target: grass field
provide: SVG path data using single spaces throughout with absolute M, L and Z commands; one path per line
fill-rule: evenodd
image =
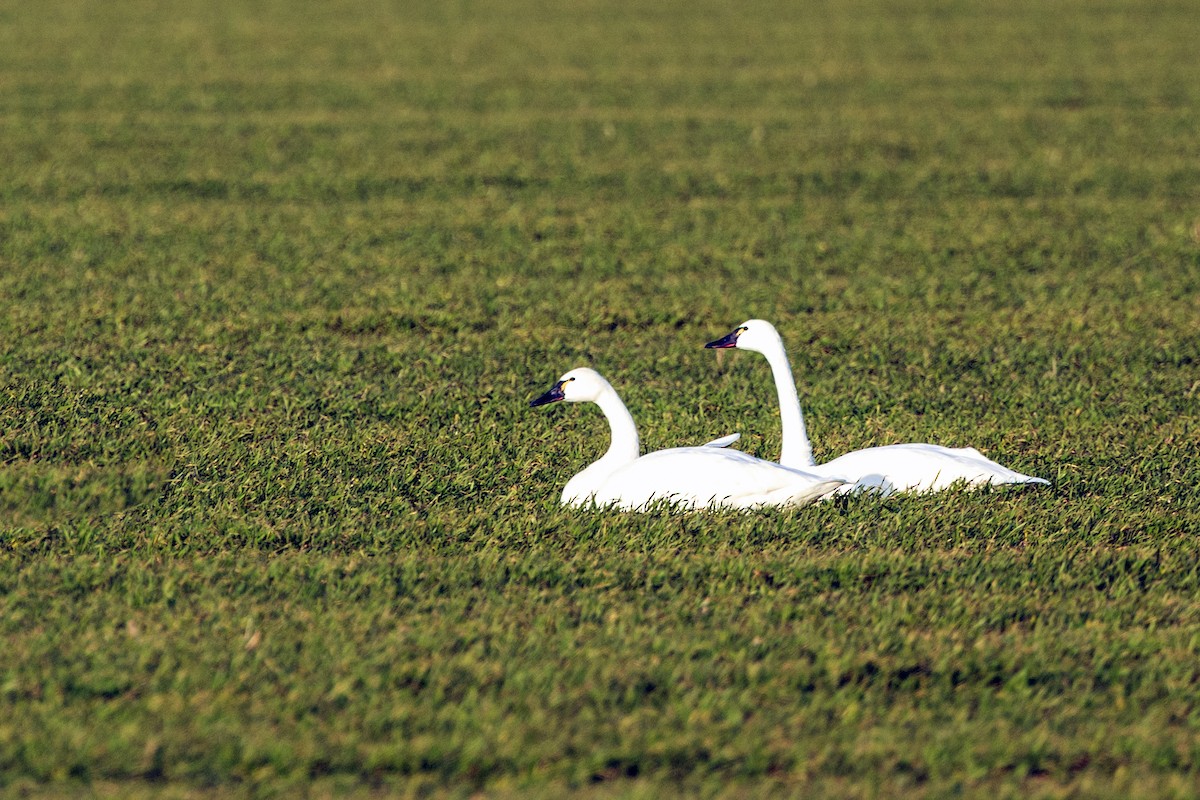
M 0 9 L 0 631 L 0 795 L 140 797 L 346 795 L 943 797 L 1188 797 L 1200 787 L 1200 64 L 1193 2 L 953 0 L 455 2 L 49 0 Z M 787 341 L 819 458 L 899 440 L 972 447 L 1053 487 L 830 502 L 789 512 L 625 515 L 559 509 L 561 486 L 607 446 L 607 430 L 594 407 L 526 407 L 566 369 L 593 365 L 623 393 L 651 450 L 742 431 L 741 449 L 776 458 L 780 426 L 768 368 L 760 356 L 701 348 L 752 315 L 773 320 Z

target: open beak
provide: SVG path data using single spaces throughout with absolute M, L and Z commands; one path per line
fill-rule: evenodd
M 547 391 L 530 402 L 530 407 L 535 407 L 544 405 L 555 402 L 564 400 L 563 381 L 558 381 Z
M 737 340 L 741 332 L 741 328 L 733 331 L 721 338 L 706 344 L 704 348 L 711 349 L 722 349 L 733 348 L 737 346 Z

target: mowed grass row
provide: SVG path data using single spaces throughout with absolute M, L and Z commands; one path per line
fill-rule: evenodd
M 424 5 L 234 2 L 174 7 L 129 0 L 94 8 L 67 3 L 6 12 L 0 31 L 0 329 L 0 629 L 0 780 L 4 787 L 69 795 L 85 782 L 101 793 L 450 791 L 625 794 L 802 792 L 808 794 L 1187 795 L 1197 778 L 1197 432 L 1200 260 L 1194 26 L 1187 4 L 890 4 L 559 4 Z M 818 458 L 901 440 L 976 447 L 1010 467 L 1053 480 L 1053 488 L 850 501 L 755 515 L 597 514 L 558 509 L 561 486 L 608 444 L 594 408 L 526 408 L 564 370 L 590 364 L 614 381 L 653 450 L 742 431 L 741 448 L 768 458 L 779 453 L 778 412 L 762 357 L 701 347 L 751 315 L 775 321 L 789 346 Z
M 786 540 L 796 521 L 770 516 L 756 524 L 722 518 L 726 531 L 695 545 L 702 525 L 636 537 L 533 530 L 537 535 L 400 549 L 394 558 L 237 553 L 158 565 L 130 556 L 32 565 L 8 600 L 10 641 L 25 658 L 7 677 L 6 698 L 23 713 L 2 728 L 7 748 L 27 776 L 266 782 L 280 789 L 330 774 L 388 783 L 405 776 L 422 786 L 448 780 L 522 786 L 640 776 L 711 788 L 718 781 L 845 779 L 854 790 L 1010 786 L 1023 780 L 1116 782 L 1121 789 L 1182 787 L 1196 755 L 1188 693 L 1195 678 L 1194 547 L 1132 547 L 1115 554 L 1089 542 L 1015 547 L 981 540 L 957 550 L 926 544 L 917 551 L 869 538 L 835 550 Z M 925 509 L 955 516 L 949 502 Z

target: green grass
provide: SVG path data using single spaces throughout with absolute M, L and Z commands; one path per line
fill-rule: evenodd
M 1193 4 L 984 2 L 496 3 L 54 1 L 0 11 L 0 554 L 0 792 L 31 796 L 453 795 L 538 796 L 1191 796 L 1200 777 L 1200 371 L 1200 171 L 1196 159 L 1200 77 Z M 561 486 L 605 447 L 606 428 L 594 408 L 526 408 L 564 370 L 590 364 L 619 388 L 651 450 L 742 431 L 742 449 L 774 458 L 780 435 L 769 370 L 758 355 L 704 351 L 702 345 L 752 315 L 774 320 L 787 340 L 819 459 L 898 440 L 972 447 L 1053 487 L 827 503 L 786 513 L 621 515 L 560 510 Z

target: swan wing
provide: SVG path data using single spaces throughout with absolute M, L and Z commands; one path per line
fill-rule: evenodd
M 732 445 L 740 439 L 740 433 L 734 433 L 713 440 L 704 444 L 704 447 L 726 448 Z
M 852 486 L 882 481 L 897 491 L 924 492 L 944 490 L 961 483 L 971 486 L 1014 484 L 1049 484 L 1046 480 L 1021 474 L 985 457 L 973 448 L 950 448 L 924 443 L 910 443 L 868 448 L 845 454 L 821 466 L 820 471 L 829 470 L 850 480 Z

